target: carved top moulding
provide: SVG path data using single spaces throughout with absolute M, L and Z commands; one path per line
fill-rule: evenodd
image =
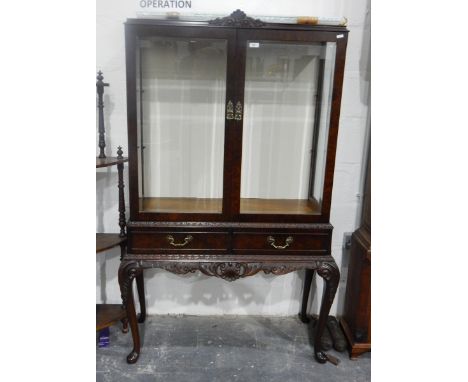
M 252 17 L 247 16 L 242 10 L 238 9 L 230 15 L 225 17 L 218 14 L 192 13 L 185 11 L 180 12 L 178 11 L 162 12 L 160 7 L 156 7 L 150 6 L 157 1 L 149 0 L 142 0 L 139 4 L 141 9 L 136 12 L 138 19 L 150 19 L 175 21 L 206 22 L 211 25 L 233 27 L 265 27 L 268 23 L 283 24 L 314 25 L 339 26 L 347 26 L 347 21 L 346 17 L 337 17 L 315 16 L 306 15 L 290 16 L 255 15 Z
M 181 261 L 186 262 L 236 262 L 240 261 L 239 256 L 226 254 L 223 255 L 197 254 L 126 254 L 124 259 L 127 261 L 160 262 L 177 262 Z M 310 255 L 286 255 L 242 255 L 241 261 L 245 263 L 267 262 L 286 263 L 304 263 L 322 261 L 329 261 L 334 259 L 329 255 L 324 254 Z
M 132 228 L 227 228 L 225 229 L 234 228 L 254 228 L 289 229 L 287 228 L 296 229 L 311 229 L 332 230 L 333 226 L 329 223 L 262 223 L 240 222 L 200 222 L 196 221 L 192 222 L 162 221 L 129 221 L 128 226 Z

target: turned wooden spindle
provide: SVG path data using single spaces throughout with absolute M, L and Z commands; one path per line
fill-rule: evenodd
M 110 84 L 102 82 L 104 78 L 100 70 L 97 77 L 96 87 L 98 96 L 98 116 L 99 120 L 98 121 L 99 143 L 98 145 L 100 149 L 99 158 L 106 158 L 104 151 L 105 145 L 105 137 L 104 118 L 103 111 L 104 105 L 103 100 L 104 88 Z
M 120 232 L 119 236 L 122 237 L 126 236 L 125 227 L 126 229 L 125 208 L 124 191 L 123 170 L 124 166 L 122 162 L 117 164 L 118 172 L 118 178 L 119 200 L 119 220 Z M 123 159 L 123 155 L 122 147 L 120 146 L 118 147 L 117 156 L 118 159 Z
M 123 159 L 123 151 L 121 146 L 118 146 L 117 155 L 117 159 Z

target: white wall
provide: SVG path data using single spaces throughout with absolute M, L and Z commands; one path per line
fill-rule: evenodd
M 342 271 L 342 278 L 331 314 L 340 314 L 343 303 L 347 270 L 347 259 L 343 257 L 342 242 L 344 233 L 356 229 L 359 210 L 364 151 L 367 134 L 368 97 L 370 76 L 369 57 L 369 18 L 370 0 L 298 0 L 291 2 L 280 0 L 239 0 L 234 2 L 207 0 L 192 0 L 192 12 L 229 14 L 237 7 L 249 14 L 266 15 L 299 15 L 344 16 L 348 18 L 349 35 L 335 173 L 331 215 L 331 222 L 334 226 L 332 253 Z M 199 275 L 179 276 L 160 270 L 148 270 L 145 277 L 147 307 L 149 314 L 230 314 L 295 315 L 299 311 L 304 273 L 300 271 L 277 277 L 261 274 L 231 283 L 215 278 Z M 105 121 L 107 137 L 106 154 L 115 154 L 118 144 L 127 152 L 125 70 L 124 33 L 123 23 L 126 18 L 136 17 L 137 0 L 97 0 L 97 35 L 96 70 L 101 69 L 110 87 L 105 89 Z M 96 179 L 96 196 L 97 204 L 96 223 L 98 232 L 118 232 L 118 205 L 116 168 L 97 170 Z M 119 249 L 96 255 L 96 302 L 119 303 L 120 299 L 117 277 L 119 262 Z M 316 291 L 310 311 L 317 313 L 322 289 L 321 280 L 316 283 Z M 128 204 L 128 192 L 125 198 Z

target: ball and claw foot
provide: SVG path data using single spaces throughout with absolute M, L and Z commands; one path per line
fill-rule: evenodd
M 306 323 L 304 324 L 310 323 L 310 319 L 307 315 L 299 313 L 299 317 L 302 323 Z
M 316 359 L 318 362 L 323 364 L 327 362 L 327 361 L 331 363 L 336 366 L 338 366 L 340 362 L 341 361 L 337 358 L 331 355 L 329 355 L 321 351 L 317 351 L 319 352 L 315 352 L 315 355 Z
M 134 350 L 132 350 L 132 351 L 127 357 L 127 363 L 130 364 L 135 364 L 139 357 L 139 353 Z
M 140 313 L 138 316 L 137 322 L 140 323 L 144 323 L 146 318 L 146 314 L 144 314 Z
M 322 351 L 317 351 L 319 352 L 315 352 L 315 357 L 318 362 L 323 364 L 327 362 L 328 360 L 327 354 Z

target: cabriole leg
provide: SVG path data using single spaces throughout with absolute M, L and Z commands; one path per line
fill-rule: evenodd
M 321 339 L 325 329 L 327 317 L 328 317 L 337 289 L 338 284 L 339 282 L 340 274 L 335 261 L 323 262 L 316 272 L 323 278 L 325 283 L 318 322 L 316 327 L 314 343 L 314 348 L 315 356 L 318 362 L 325 363 L 330 357 L 322 350 Z
M 314 273 L 314 269 L 306 269 L 305 272 L 305 277 L 303 295 L 301 312 L 299 316 L 302 322 L 304 323 L 308 323 L 311 321 L 310 320 L 307 316 L 307 308 L 311 285 Z
M 121 320 L 122 324 L 122 332 L 124 333 L 128 333 L 128 320 L 129 319 L 125 318 Z
M 145 323 L 146 313 L 145 295 L 144 288 L 144 281 L 143 270 L 141 273 L 136 276 L 136 282 L 139 300 L 140 308 L 140 313 L 138 317 L 138 323 Z
M 120 264 L 118 277 L 123 304 L 126 310 L 129 323 L 132 335 L 133 343 L 133 350 L 127 357 L 127 362 L 131 364 L 135 363 L 138 359 L 140 352 L 141 345 L 137 320 L 134 302 L 132 286 L 133 279 L 139 274 L 141 273 L 141 269 L 138 269 L 136 262 L 125 262 L 125 261 Z

